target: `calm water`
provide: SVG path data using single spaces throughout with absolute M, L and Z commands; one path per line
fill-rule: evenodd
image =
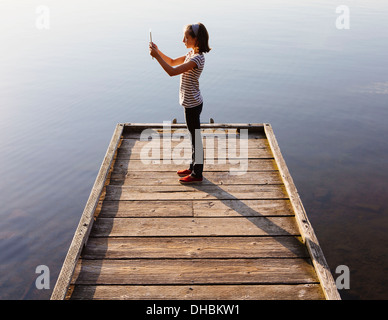
M 183 123 L 183 112 L 178 103 L 178 78 L 169 78 L 148 54 L 148 31 L 152 28 L 154 41 L 162 51 L 172 56 L 184 55 L 187 51 L 181 41 L 183 24 L 201 21 L 207 26 L 213 50 L 206 56 L 206 67 L 200 79 L 205 102 L 202 118 L 205 123 L 211 116 L 218 122 L 267 122 L 271 124 L 333 274 L 339 264 L 350 268 L 350 290 L 340 290 L 343 299 L 387 299 L 388 243 L 388 172 L 387 168 L 388 106 L 388 5 L 382 1 L 272 1 L 197 1 L 195 6 L 177 1 L 47 1 L 49 29 L 38 29 L 36 23 L 43 15 L 37 9 L 41 1 L 0 1 L 0 237 L 0 299 L 49 299 L 55 282 L 117 122 L 160 122 L 176 118 Z M 49 290 L 37 290 L 35 267 L 46 264 L 50 269 L 51 285 Z M 350 10 L 350 29 L 336 29 L 336 7 L 346 4 Z

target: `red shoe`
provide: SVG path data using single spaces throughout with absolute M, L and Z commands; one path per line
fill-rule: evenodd
M 180 176 L 186 176 L 191 174 L 193 172 L 189 169 L 183 169 L 185 170 L 181 170 L 177 171 L 177 174 Z
M 203 181 L 203 180 L 202 176 L 201 178 L 197 178 L 191 175 L 188 175 L 184 177 L 179 179 L 179 182 L 183 184 L 198 183 Z

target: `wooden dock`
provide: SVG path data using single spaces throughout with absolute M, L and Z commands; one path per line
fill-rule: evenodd
M 281 153 L 271 126 L 267 124 L 202 124 L 202 131 L 205 160 L 204 182 L 194 185 L 180 185 L 176 170 L 186 168 L 191 152 L 185 124 L 118 124 L 116 128 L 53 291 L 51 299 L 235 299 L 340 299 L 335 283 Z

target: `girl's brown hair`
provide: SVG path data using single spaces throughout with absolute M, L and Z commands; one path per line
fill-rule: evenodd
M 188 30 L 191 37 L 196 39 L 196 47 L 198 47 L 200 53 L 206 53 L 210 51 L 211 49 L 208 44 L 209 36 L 207 30 L 203 24 L 202 23 L 198 23 L 199 26 L 198 31 L 196 36 L 194 32 L 191 24 L 185 27 L 185 31 Z

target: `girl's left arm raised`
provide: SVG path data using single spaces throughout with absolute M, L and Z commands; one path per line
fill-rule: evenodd
M 169 76 L 175 76 L 181 74 L 190 70 L 196 67 L 197 66 L 195 62 L 194 61 L 190 61 L 182 64 L 176 67 L 173 67 L 166 63 L 160 56 L 157 56 L 155 57 L 159 63 Z
M 183 63 L 175 67 L 172 66 L 165 61 L 159 53 L 157 49 L 156 49 L 152 46 L 150 46 L 150 55 L 154 57 L 159 63 L 161 66 L 166 72 L 168 74 L 171 76 L 175 76 L 181 74 L 190 70 L 196 67 L 197 66 L 195 62 L 194 61 L 190 61 L 185 63 Z

